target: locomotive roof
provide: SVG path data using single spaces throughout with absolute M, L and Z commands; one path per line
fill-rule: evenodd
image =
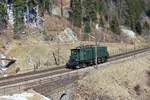
M 95 45 L 83 45 L 85 46 L 80 46 L 75 49 L 87 48 L 95 47 Z M 98 45 L 97 47 L 105 47 L 107 46 L 102 46 Z

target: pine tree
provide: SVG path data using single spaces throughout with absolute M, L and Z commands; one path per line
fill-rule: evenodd
M 71 0 L 71 8 L 72 12 L 70 14 L 70 18 L 73 24 L 78 27 L 81 27 L 82 17 L 82 4 L 81 6 L 82 0 Z
M 84 25 L 84 31 L 86 34 L 86 35 L 91 32 L 91 24 L 90 17 L 87 17 L 83 19 Z
M 116 17 L 114 15 L 110 23 L 110 27 L 112 32 L 114 32 L 114 33 L 119 35 L 120 34 L 120 30 L 118 21 Z
M 96 22 L 97 18 L 97 14 L 96 16 L 97 12 L 97 4 L 96 0 L 83 0 L 83 4 L 82 2 L 83 6 L 83 10 L 84 14 L 83 13 L 84 17 L 89 17 L 91 21 L 92 19 L 92 22 Z
M 6 1 L 5 0 L 1 0 L 0 3 L 0 30 L 5 29 L 7 26 L 7 16 L 8 18 L 7 14 Z
M 97 12 L 97 19 L 99 26 L 104 27 L 105 21 L 104 23 L 105 19 L 104 16 L 106 15 L 105 12 L 106 7 L 105 9 L 105 7 L 104 0 L 97 0 L 96 10 Z
M 128 6 L 128 10 L 127 14 L 128 12 L 127 18 L 127 22 L 126 20 L 127 26 L 128 24 L 131 28 L 133 30 L 137 32 L 138 31 L 136 27 L 137 25 L 135 24 L 140 24 L 137 22 L 139 22 L 141 15 L 144 10 L 143 6 L 145 5 L 141 4 L 141 0 L 126 0 L 126 2 Z
M 44 0 L 44 5 L 45 3 L 44 7 L 45 11 L 47 11 L 51 16 L 52 12 L 52 5 L 54 4 L 54 0 Z
M 14 14 L 14 18 L 15 16 L 14 21 L 14 31 L 15 33 L 19 33 L 23 32 L 25 27 L 24 22 L 24 14 L 26 5 L 26 1 L 22 0 L 14 0 L 14 12 L 13 10 Z

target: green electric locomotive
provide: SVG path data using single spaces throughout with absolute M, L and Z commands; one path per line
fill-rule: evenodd
M 67 64 L 65 65 L 69 68 L 74 69 L 82 68 L 88 66 L 90 66 L 96 64 L 96 59 L 97 61 L 97 65 L 98 64 L 106 62 L 109 56 L 109 54 L 107 48 L 108 47 L 99 47 L 99 46 L 97 47 L 93 45 L 92 46 L 90 45 L 91 46 L 86 46 L 78 47 L 75 49 L 71 49 L 71 55 L 69 60 Z M 97 55 L 96 54 L 97 51 Z M 97 56 L 97 59 L 96 58 Z

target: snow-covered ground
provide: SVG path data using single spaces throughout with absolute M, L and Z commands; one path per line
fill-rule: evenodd
M 62 31 L 60 35 L 58 35 L 59 40 L 62 42 L 73 41 L 77 41 L 78 40 L 75 32 L 69 28 L 67 28 L 63 31 Z
M 24 18 L 25 25 L 32 27 L 39 27 L 40 28 L 43 22 L 43 19 L 39 16 L 38 15 L 38 6 L 34 8 L 33 9 L 32 13 L 31 11 L 26 12 L 28 11 L 24 12 L 25 13 Z M 8 22 L 12 25 L 14 25 L 14 21 L 13 8 L 13 4 L 11 3 L 9 4 L 7 4 L 7 10 L 8 18 Z
M 8 62 L 4 60 L 0 60 L 0 70 L 3 71 L 4 69 L 4 72 L 7 68 L 4 67 L 6 66 Z M 6 57 L 6 56 L 0 53 L 0 59 L 5 59 Z M 1 72 L 0 71 L 0 73 L 1 73 Z
M 41 95 L 37 93 L 31 93 L 23 92 L 25 93 L 11 95 L 10 97 L 10 95 L 4 96 L 0 96 L 0 100 L 50 100 L 50 99 Z
M 136 33 L 131 30 L 128 29 L 124 27 L 121 27 L 121 31 L 131 38 L 135 38 L 136 37 Z
M 13 8 L 13 4 L 8 4 L 7 7 L 8 20 L 11 25 L 15 24 L 14 23 Z

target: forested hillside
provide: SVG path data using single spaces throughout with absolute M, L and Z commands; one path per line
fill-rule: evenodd
M 61 15 L 59 16 L 64 17 L 66 13 L 64 13 L 64 7 L 65 3 L 70 5 L 68 12 L 69 16 L 70 17 L 66 18 L 68 21 L 72 22 L 75 27 L 77 27 L 82 28 L 84 33 L 88 33 L 92 32 L 95 27 L 96 24 L 103 28 L 106 28 L 119 35 L 120 33 L 120 26 L 124 26 L 128 27 L 135 32 L 139 34 L 146 33 L 147 35 L 150 29 L 150 22 L 148 17 L 150 16 L 150 0 L 70 0 L 64 1 L 66 0 L 59 0 L 61 1 L 55 0 L 1 0 L 0 3 L 0 30 L 2 31 L 7 28 L 8 24 L 9 15 L 8 8 L 11 8 L 12 10 L 13 15 L 14 19 L 13 28 L 14 33 L 19 33 L 23 32 L 26 27 L 26 25 L 30 23 L 34 23 L 42 25 L 42 19 L 45 14 L 48 14 L 49 16 L 53 16 L 53 9 L 55 9 L 57 4 L 59 4 L 60 11 Z
M 87 0 L 71 0 L 71 8 L 72 12 L 70 18 L 72 18 L 74 25 L 81 26 L 81 24 L 83 24 L 85 28 L 85 32 L 89 32 L 91 27 L 90 25 L 93 23 L 99 23 L 99 26 L 104 27 L 110 26 L 111 30 L 115 33 L 120 33 L 118 28 L 120 25 L 124 25 L 129 27 L 136 32 L 140 34 L 142 33 L 142 27 L 147 28 L 149 27 L 147 22 L 142 23 L 143 18 L 148 15 L 150 8 L 150 1 L 148 0 Z M 142 26 L 143 23 L 146 26 Z

